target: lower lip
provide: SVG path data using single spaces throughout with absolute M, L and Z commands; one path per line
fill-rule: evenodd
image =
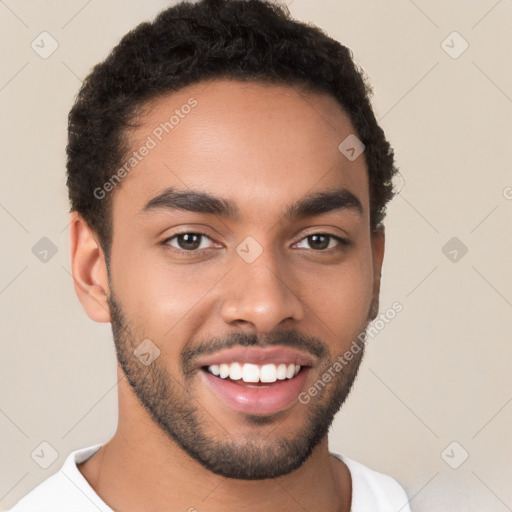
M 220 401 L 232 409 L 243 413 L 259 415 L 276 413 L 285 409 L 294 404 L 304 385 L 309 368 L 305 367 L 293 378 L 275 382 L 264 386 L 260 385 L 252 387 L 244 385 L 237 384 L 228 380 L 217 377 L 204 370 L 199 372 L 206 383 Z

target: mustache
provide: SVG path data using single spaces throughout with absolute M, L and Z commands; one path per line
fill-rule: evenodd
M 211 355 L 220 351 L 238 346 L 249 347 L 259 347 L 263 348 L 275 346 L 285 346 L 308 352 L 319 359 L 325 358 L 328 354 L 326 344 L 316 337 L 308 334 L 295 331 L 288 330 L 270 333 L 265 335 L 253 333 L 242 333 L 240 332 L 230 333 L 222 337 L 215 337 L 202 339 L 192 346 L 184 348 L 181 354 L 181 365 L 186 374 L 194 370 L 194 362 L 198 357 Z

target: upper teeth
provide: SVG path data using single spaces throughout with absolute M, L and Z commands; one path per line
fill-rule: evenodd
M 290 379 L 297 375 L 301 367 L 300 365 L 282 363 L 278 365 L 272 364 L 265 364 L 261 366 L 248 363 L 242 364 L 236 362 L 229 364 L 212 365 L 208 366 L 208 371 L 214 375 L 224 379 L 228 377 L 233 380 L 237 380 L 242 379 L 244 382 L 253 383 L 257 382 L 270 383 L 280 380 Z

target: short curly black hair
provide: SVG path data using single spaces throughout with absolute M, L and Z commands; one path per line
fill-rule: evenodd
M 72 211 L 79 212 L 97 235 L 108 262 L 112 239 L 111 194 L 99 200 L 94 192 L 108 181 L 119 167 L 130 150 L 127 134 L 130 127 L 134 127 L 142 106 L 152 99 L 201 81 L 219 78 L 302 86 L 313 91 L 326 92 L 334 97 L 348 115 L 360 139 L 364 143 L 370 190 L 370 223 L 372 229 L 380 228 L 385 215 L 387 202 L 394 196 L 392 179 L 396 172 L 393 151 L 376 121 L 370 102 L 372 92 L 363 71 L 354 64 L 350 50 L 313 25 L 294 20 L 286 7 L 267 0 L 202 0 L 196 3 L 181 2 L 161 12 L 153 22 L 142 23 L 123 37 L 104 62 L 96 65 L 85 80 L 69 114 L 67 156 L 67 183 Z

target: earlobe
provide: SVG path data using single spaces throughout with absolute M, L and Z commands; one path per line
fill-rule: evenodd
M 70 227 L 70 246 L 72 274 L 76 293 L 87 315 L 95 322 L 110 323 L 110 312 L 107 300 L 109 294 L 108 277 L 104 254 L 95 234 L 81 215 L 72 211 Z
M 372 252 L 373 274 L 373 290 L 371 307 L 370 311 L 369 320 L 373 320 L 377 317 L 379 309 L 379 300 L 380 292 L 381 274 L 384 255 L 385 243 L 385 236 L 384 227 L 373 230 L 371 236 Z

